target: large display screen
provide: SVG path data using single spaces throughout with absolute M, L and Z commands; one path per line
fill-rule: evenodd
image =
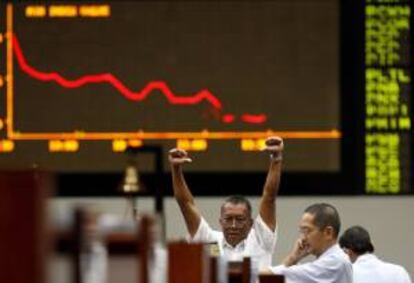
M 122 170 L 125 162 L 124 150 L 130 145 L 161 144 L 165 150 L 177 146 L 204 153 L 194 155 L 195 163 L 188 170 L 200 172 L 263 171 L 264 157 L 259 153 L 265 138 L 273 134 L 282 136 L 286 142 L 285 171 L 338 171 L 340 167 L 340 134 L 338 71 L 338 1 L 202 1 L 74 1 L 12 2 L 2 6 L 2 29 L 4 33 L 1 52 L 4 81 L 1 108 L 3 126 L 1 132 L 6 149 L 13 147 L 0 155 L 1 168 L 38 166 L 63 172 L 108 172 Z

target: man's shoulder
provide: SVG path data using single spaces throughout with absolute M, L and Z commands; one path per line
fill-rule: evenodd
M 254 219 L 253 225 L 251 231 L 261 233 L 268 233 L 275 234 L 277 233 L 278 225 L 276 224 L 274 231 L 266 224 L 260 215 L 259 213 Z
M 403 266 L 396 264 L 388 262 L 384 262 L 384 264 L 390 272 L 393 272 L 397 274 L 406 274 L 407 272 L 405 268 Z
M 214 230 L 203 217 L 202 217 L 198 228 L 196 233 L 193 238 L 188 239 L 192 242 L 205 242 L 207 243 L 218 242 L 222 240 L 224 236 L 222 232 L 220 231 Z
M 368 265 L 372 267 L 372 268 L 376 268 L 378 271 L 383 272 L 397 274 L 403 274 L 407 273 L 407 272 L 403 266 L 389 262 L 387 262 L 379 258 L 378 258 L 373 254 L 367 254 L 369 255 L 364 255 L 360 258 L 365 259 L 365 261 L 359 259 L 355 262 L 354 267 L 354 268 L 358 269 L 359 268 L 366 268 L 366 265 Z
M 331 262 L 331 265 L 336 268 L 351 268 L 352 270 L 352 264 L 348 257 L 338 245 L 333 245 L 330 249 L 325 255 L 320 257 L 320 260 L 323 261 Z M 337 263 L 332 265 L 332 262 Z

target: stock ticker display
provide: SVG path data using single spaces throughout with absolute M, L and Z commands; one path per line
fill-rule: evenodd
M 411 176 L 412 172 L 412 138 L 411 117 L 412 93 L 412 5 L 411 1 L 366 1 L 365 12 L 365 113 L 365 161 L 366 167 L 365 188 L 367 193 L 392 193 L 407 192 L 412 190 Z
M 412 1 L 382 0 L 351 1 L 345 0 L 300 1 L 296 0 L 206 1 L 165 0 L 158 1 L 12 1 L 0 4 L 0 169 L 37 167 L 60 172 L 121 172 L 125 166 L 127 149 L 150 145 L 161 145 L 166 156 L 168 149 L 176 146 L 189 150 L 194 162 L 186 169 L 191 173 L 233 173 L 266 172 L 266 158 L 261 151 L 265 138 L 271 135 L 280 135 L 285 139 L 284 178 L 286 192 L 291 187 L 302 187 L 301 194 L 314 194 L 318 185 L 327 187 L 324 193 L 357 194 L 402 194 L 414 192 L 411 175 L 412 167 L 411 109 L 412 105 Z M 142 156 L 137 163 L 142 171 L 151 171 L 154 166 L 152 158 Z

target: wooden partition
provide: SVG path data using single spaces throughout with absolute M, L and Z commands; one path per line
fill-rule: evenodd
M 242 262 L 229 262 L 228 265 L 228 277 L 229 283 L 250 283 L 252 274 L 251 273 L 251 261 L 249 257 L 245 257 Z
M 259 276 L 259 283 L 284 283 L 285 279 L 283 275 L 267 274 L 252 274 L 251 269 L 251 263 L 250 258 L 246 257 L 242 262 L 230 262 L 228 268 L 228 275 L 229 283 L 245 283 L 256 282 L 254 276 Z
M 259 282 L 262 283 L 285 283 L 285 278 L 283 275 L 267 274 L 263 274 L 259 275 Z
M 45 259 L 47 255 L 48 247 L 48 236 L 46 228 L 46 199 L 54 185 L 53 178 L 50 174 L 36 172 L 0 172 L 0 282 L 27 283 L 44 283 L 46 279 L 46 274 Z
M 197 283 L 206 283 L 210 282 L 210 262 L 207 248 L 202 244 L 191 244 L 183 242 L 176 242 L 168 244 L 168 283 L 182 283 L 186 282 Z
M 153 217 L 144 215 L 138 223 L 136 232 L 112 232 L 107 234 L 102 240 L 109 257 L 114 256 L 135 256 L 137 260 L 136 270 L 137 274 L 137 281 L 132 283 L 149 283 L 150 279 L 149 272 L 153 239 L 151 225 L 153 225 Z M 88 239 L 86 235 L 88 232 L 84 230 L 87 226 L 85 222 L 88 212 L 84 209 L 76 209 L 74 214 L 75 216 L 74 226 L 69 230 L 61 231 L 56 231 L 55 240 L 55 250 L 60 253 L 67 255 L 72 259 L 72 282 L 77 283 L 84 283 L 81 272 L 81 260 L 82 248 L 86 246 Z

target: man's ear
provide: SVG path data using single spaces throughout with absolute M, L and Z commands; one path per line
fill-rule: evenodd
M 324 234 L 332 238 L 336 238 L 335 232 L 333 227 L 331 226 L 327 226 L 326 228 L 325 226 L 324 233 Z

